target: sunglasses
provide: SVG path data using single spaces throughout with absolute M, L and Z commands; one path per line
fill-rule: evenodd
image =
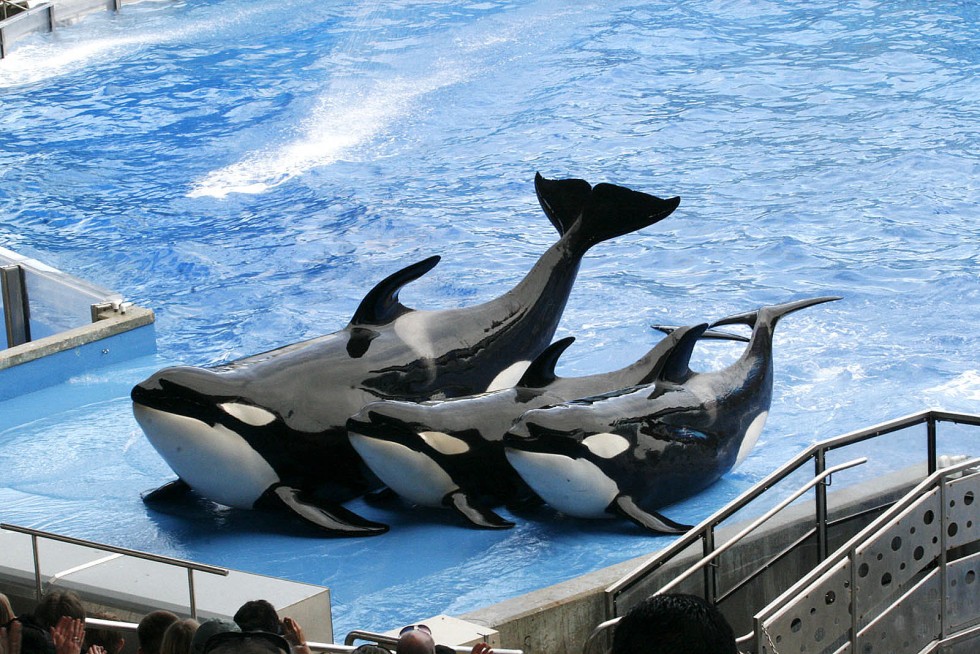
M 431 629 L 427 625 L 423 624 L 416 625 L 410 625 L 406 626 L 399 631 L 399 637 L 411 631 L 418 630 L 430 635 L 432 634 Z
M 203 651 L 206 654 L 218 648 L 226 643 L 239 643 L 248 640 L 262 641 L 280 650 L 286 654 L 290 653 L 290 646 L 286 639 L 279 635 L 266 632 L 253 631 L 249 632 L 223 632 L 215 634 L 206 641 Z

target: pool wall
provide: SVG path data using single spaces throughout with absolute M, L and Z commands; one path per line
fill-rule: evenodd
M 5 57 L 16 41 L 30 34 L 51 31 L 56 27 L 66 26 L 78 21 L 86 15 L 98 11 L 108 10 L 119 11 L 122 5 L 134 3 L 142 0 L 53 0 L 49 2 L 37 4 L 30 9 L 0 22 L 0 58 Z

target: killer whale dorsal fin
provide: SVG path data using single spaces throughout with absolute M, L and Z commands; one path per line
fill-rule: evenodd
M 561 236 L 570 228 L 581 215 L 591 195 L 592 187 L 585 179 L 574 179 L 549 180 L 536 173 L 534 182 L 536 194 L 540 204 L 545 213 Z
M 644 528 L 657 533 L 672 534 L 683 534 L 693 527 L 675 522 L 656 512 L 644 510 L 637 505 L 629 495 L 619 494 L 609 505 L 607 512 L 622 516 Z
M 515 523 L 506 520 L 490 509 L 476 504 L 464 493 L 460 490 L 449 492 L 443 499 L 443 504 L 453 509 L 474 525 L 486 529 L 508 529 L 514 527 Z
M 521 388 L 542 388 L 554 382 L 557 378 L 555 371 L 558 359 L 574 341 L 575 337 L 566 337 L 551 344 L 534 359 L 515 386 Z
M 296 489 L 285 485 L 276 485 L 269 488 L 255 504 L 263 506 L 279 505 L 291 511 L 301 518 L 335 536 L 367 536 L 385 534 L 390 528 L 386 525 L 370 521 L 337 504 L 331 504 L 308 497 Z
M 707 322 L 695 326 L 679 328 L 673 331 L 669 338 L 676 338 L 676 342 L 667 355 L 658 375 L 658 379 L 680 384 L 684 382 L 690 374 L 689 366 L 694 347 L 697 342 L 708 328 Z
M 399 302 L 398 295 L 401 289 L 409 283 L 419 278 L 432 269 L 440 260 L 440 256 L 433 256 L 408 266 L 389 276 L 377 284 L 366 294 L 354 314 L 350 322 L 350 326 L 367 325 L 380 325 L 388 323 L 410 310 Z

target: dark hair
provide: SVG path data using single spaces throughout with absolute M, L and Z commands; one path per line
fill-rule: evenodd
M 234 622 L 240 627 L 243 632 L 250 631 L 262 631 L 274 634 L 281 634 L 281 624 L 275 608 L 271 603 L 263 599 L 259 599 L 246 602 L 240 607 L 233 617 Z
M 204 648 L 204 654 L 290 654 L 290 645 L 282 636 L 264 631 L 229 631 L 215 634 L 209 638 Z
M 56 651 L 50 634 L 47 628 L 43 627 L 33 616 L 28 614 L 19 618 L 16 618 L 6 625 L 9 631 L 10 626 L 15 621 L 21 622 L 21 650 L 22 654 L 55 654 Z
M 167 627 L 162 639 L 160 649 L 161 654 L 186 654 L 190 652 L 192 640 L 195 633 L 199 626 L 199 623 L 193 619 L 188 618 L 179 620 Z
M 737 654 L 734 633 L 730 625 L 716 607 L 697 596 L 681 594 L 664 594 L 650 597 L 634 607 L 619 621 L 614 634 L 612 654 Z
M 56 626 L 60 618 L 66 616 L 76 619 L 84 620 L 86 616 L 85 610 L 80 598 L 76 593 L 66 590 L 55 589 L 46 593 L 36 607 L 33 614 L 38 623 L 46 630 Z
M 367 643 L 359 646 L 353 650 L 352 654 L 391 654 L 391 651 L 383 646 L 371 643 Z
M 169 626 L 179 620 L 178 616 L 170 611 L 158 610 L 150 613 L 143 617 L 137 628 L 137 637 L 139 646 L 143 654 L 159 654 L 164 633 Z

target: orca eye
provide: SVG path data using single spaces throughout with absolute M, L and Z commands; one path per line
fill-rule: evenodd
M 453 455 L 465 453 L 470 449 L 469 445 L 463 440 L 453 436 L 440 432 L 427 431 L 418 434 L 427 444 L 440 453 L 446 455 Z
M 220 404 L 219 407 L 231 416 L 248 425 L 257 427 L 266 425 L 272 423 L 276 418 L 275 414 L 263 408 L 252 405 L 234 402 Z
M 611 433 L 597 433 L 589 436 L 582 441 L 582 444 L 597 456 L 607 459 L 613 458 L 629 449 L 630 445 L 629 441 L 625 437 Z

